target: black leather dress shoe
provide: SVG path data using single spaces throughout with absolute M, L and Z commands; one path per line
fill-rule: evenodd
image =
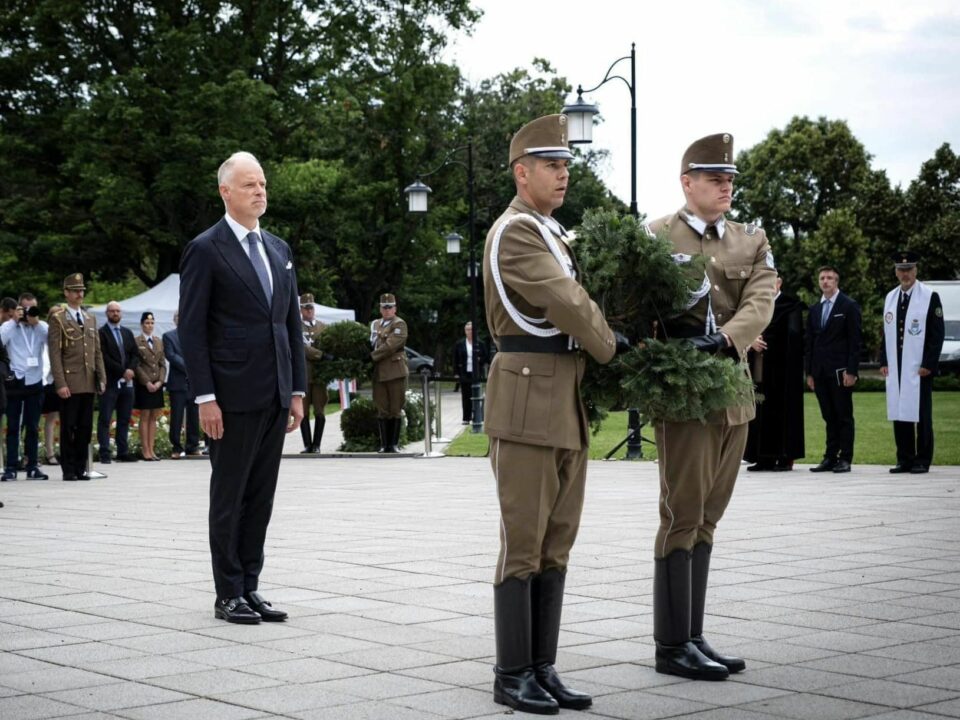
M 746 669 L 745 661 L 741 658 L 725 655 L 718 652 L 712 648 L 702 635 L 691 638 L 691 642 L 709 659 L 726 667 L 730 673 L 737 673 Z
M 911 472 L 911 466 L 899 463 L 892 468 L 890 468 L 888 472 L 892 474 L 896 474 L 907 473 Z
M 833 468 L 831 472 L 838 473 L 845 473 L 851 471 L 851 465 L 848 461 L 844 460 L 839 460 Z
M 289 615 L 284 611 L 275 609 L 270 602 L 265 600 L 257 591 L 252 591 L 245 594 L 244 598 L 249 605 L 255 612 L 259 614 L 263 621 L 268 622 L 274 622 L 285 621 Z
M 215 617 L 219 619 L 223 619 L 228 622 L 240 624 L 259 624 L 261 621 L 261 615 L 254 611 L 243 597 L 217 599 L 215 606 Z
M 767 463 L 763 463 L 759 462 L 745 468 L 749 471 L 758 472 L 772 471 L 776 468 L 773 464 Z
M 76 479 L 80 481 L 89 481 L 93 478 L 85 471 L 84 471 L 77 474 Z
M 78 479 L 76 475 L 72 473 L 66 473 L 66 471 L 63 475 L 62 480 L 65 481 L 77 481 Z
M 116 458 L 118 462 L 129 463 L 134 462 L 138 462 L 139 458 L 129 454 L 119 455 Z
M 810 469 L 811 472 L 825 472 L 832 471 L 838 463 L 838 461 L 834 459 L 828 459 L 824 458 L 818 465 L 811 468 Z
M 928 467 L 924 465 L 920 464 L 915 464 L 911 467 L 910 472 L 912 474 L 923 474 L 928 472 Z
M 658 642 L 656 646 L 655 661 L 655 671 L 662 674 L 670 674 L 691 679 L 717 681 L 726 680 L 729 675 L 729 669 L 721 664 L 712 660 L 702 653 L 691 640 L 679 645 L 665 645 Z
M 111 458 L 109 457 L 100 457 L 98 461 L 102 464 L 111 464 L 112 462 Z

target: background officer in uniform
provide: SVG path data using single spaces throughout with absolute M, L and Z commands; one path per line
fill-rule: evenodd
M 322 359 L 323 353 L 312 344 L 327 325 L 315 319 L 314 296 L 310 293 L 303 293 L 300 298 L 300 305 L 306 366 L 307 391 L 301 430 L 304 446 L 302 453 L 319 453 L 325 425 L 325 407 L 328 401 L 327 384 L 313 380 L 316 366 Z M 313 407 L 315 422 L 313 433 L 311 438 L 309 417 L 311 405 Z
M 381 442 L 380 453 L 398 453 L 402 413 L 407 386 L 408 366 L 405 348 L 408 333 L 405 321 L 398 317 L 395 295 L 387 293 L 380 296 L 381 320 L 371 323 L 371 335 L 373 347 L 371 358 L 374 362 L 373 381 L 373 399 L 377 409 L 378 424 Z
M 697 421 L 680 423 L 660 422 L 655 428 L 660 477 L 660 527 L 655 540 L 654 627 L 657 671 L 695 679 L 722 679 L 745 668 L 743 660 L 718 654 L 702 636 L 709 563 L 716 528 L 732 494 L 756 404 L 751 396 L 744 405 L 732 406 L 710 418 L 705 426 Z M 683 154 L 680 177 L 687 204 L 678 212 L 650 224 L 654 233 L 666 228 L 675 252 L 692 257 L 704 256 L 710 291 L 686 312 L 668 321 L 663 328 L 667 337 L 686 338 L 701 351 L 726 354 L 743 364 L 749 348 L 772 318 L 776 271 L 766 236 L 757 226 L 729 221 L 723 215 L 730 208 L 735 174 L 733 138 L 728 134 L 717 134 L 698 139 Z
M 824 459 L 811 472 L 850 472 L 853 456 L 855 433 L 855 422 L 853 410 L 853 387 L 857 381 L 861 340 L 861 312 L 858 304 L 839 289 L 839 272 L 833 266 L 822 266 L 818 272 L 818 282 L 823 294 L 821 300 L 809 308 L 805 341 L 805 365 L 808 387 L 815 392 L 826 428 L 826 445 Z
M 900 285 L 887 295 L 884 310 L 884 336 L 880 356 L 881 372 L 887 380 L 887 396 L 888 418 L 893 421 L 897 458 L 896 466 L 889 472 L 922 474 L 928 472 L 933 457 L 934 441 L 932 418 L 932 386 L 945 336 L 945 327 L 941 301 L 938 294 L 917 280 L 917 263 L 921 256 L 916 252 L 899 251 L 891 256 Z
M 513 135 L 509 157 L 518 194 L 488 233 L 484 253 L 484 291 L 488 326 L 499 350 L 491 364 L 488 378 L 485 430 L 491 440 L 490 457 L 496 480 L 501 516 L 501 545 L 494 581 L 496 656 L 494 701 L 524 711 L 553 715 L 559 707 L 583 709 L 592 705 L 591 696 L 565 688 L 555 669 L 566 572 L 570 550 L 577 535 L 583 502 L 590 429 L 578 388 L 586 365 L 581 347 L 602 363 L 610 362 L 617 349 L 627 349 L 626 338 L 618 339 L 578 280 L 578 269 L 564 229 L 549 216 L 563 203 L 572 155 L 567 146 L 565 115 L 549 115 L 530 122 Z
M 51 368 L 57 393 L 61 400 L 60 412 L 61 432 L 61 465 L 64 481 L 90 480 L 86 470 L 87 450 L 92 435 L 94 394 L 104 392 L 106 376 L 95 317 L 81 308 L 85 290 L 83 274 L 75 273 L 65 277 L 63 285 L 67 306 L 58 308 L 51 312 L 49 326 L 48 345 Z

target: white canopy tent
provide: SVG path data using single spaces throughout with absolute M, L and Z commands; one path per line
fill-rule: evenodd
M 117 298 L 122 308 L 122 325 L 129 328 L 136 334 L 140 332 L 140 317 L 143 312 L 150 311 L 155 315 L 155 332 L 161 335 L 165 332 L 174 329 L 173 316 L 177 310 L 179 301 L 179 274 L 173 273 L 155 286 L 142 293 L 125 299 Z M 353 310 L 334 308 L 314 303 L 316 318 L 322 322 L 330 324 L 344 320 L 355 320 L 355 314 Z M 98 326 L 106 322 L 105 304 L 88 308 L 96 317 Z

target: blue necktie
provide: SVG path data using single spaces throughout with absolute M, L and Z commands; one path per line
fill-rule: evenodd
M 113 330 L 118 347 L 121 361 L 121 365 L 125 365 L 125 356 L 124 347 L 120 331 L 118 327 L 114 327 Z
M 823 307 L 821 319 L 821 327 L 825 327 L 828 318 L 830 314 L 831 308 L 833 303 L 829 300 L 823 302 Z
M 272 303 L 272 291 L 269 276 L 266 267 L 260 254 L 257 245 L 259 241 L 259 235 L 255 232 L 250 232 L 246 237 L 249 248 L 249 256 L 264 293 L 265 298 L 269 307 Z

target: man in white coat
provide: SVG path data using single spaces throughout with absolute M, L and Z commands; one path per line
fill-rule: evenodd
M 932 382 L 937 370 L 945 333 L 942 306 L 938 294 L 917 280 L 918 252 L 899 251 L 891 255 L 900 285 L 887 294 L 884 305 L 884 342 L 881 347 L 881 373 L 886 379 L 887 417 L 893 422 L 897 454 L 897 465 L 890 469 L 891 473 L 927 473 L 932 460 L 934 447 L 932 420 Z

